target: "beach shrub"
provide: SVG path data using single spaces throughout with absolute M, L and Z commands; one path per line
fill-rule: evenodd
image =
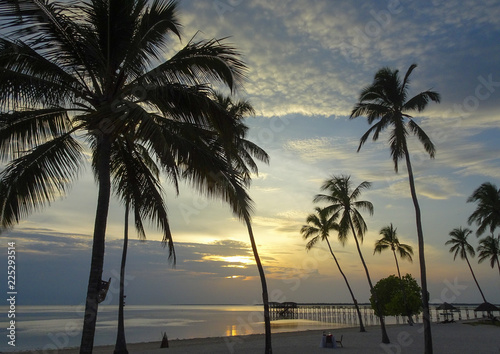
M 378 281 L 373 290 L 376 292 L 380 306 L 383 312 L 382 315 L 378 313 L 372 294 L 370 298 L 371 307 L 374 309 L 376 315 L 391 316 L 405 316 L 409 314 L 414 315 L 419 314 L 422 310 L 421 289 L 416 280 L 409 274 L 407 274 L 400 279 L 395 275 L 391 275 Z

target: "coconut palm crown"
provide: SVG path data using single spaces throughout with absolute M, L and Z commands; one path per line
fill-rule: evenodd
M 398 71 L 386 67 L 379 70 L 374 77 L 373 83 L 362 90 L 359 96 L 359 101 L 354 107 L 350 115 L 350 119 L 362 116 L 366 116 L 368 124 L 372 125 L 366 133 L 362 136 L 358 148 L 358 152 L 371 134 L 373 141 L 377 141 L 381 132 L 392 126 L 389 136 L 390 151 L 394 164 L 395 171 L 398 172 L 398 161 L 407 155 L 407 137 L 411 134 L 415 135 L 423 145 L 426 152 L 433 158 L 435 154 L 435 146 L 427 135 L 408 112 L 422 112 L 427 106 L 430 101 L 440 103 L 440 94 L 431 90 L 422 92 L 409 99 L 408 94 L 410 80 L 410 75 L 418 65 L 412 63 L 401 82 Z
M 324 202 L 328 204 L 324 209 L 334 220 L 338 220 L 339 228 L 339 241 L 345 244 L 350 233 L 362 242 L 367 228 L 366 222 L 360 212 L 364 210 L 373 215 L 373 204 L 368 201 L 358 200 L 363 190 L 370 188 L 371 183 L 367 181 L 360 183 L 357 187 L 353 188 L 352 182 L 349 176 L 342 175 L 340 176 L 335 176 L 325 181 L 321 187 L 326 193 L 316 195 L 313 202 Z
M 490 265 L 493 269 L 496 263 L 500 274 L 500 235 L 496 237 L 494 236 L 488 236 L 480 240 L 479 245 L 477 249 L 478 253 L 478 260 L 480 264 L 486 260 L 490 260 Z
M 400 243 L 399 238 L 397 236 L 397 228 L 394 228 L 392 222 L 389 226 L 385 226 L 380 230 L 379 234 L 383 236 L 382 238 L 376 241 L 374 249 L 374 253 L 380 253 L 384 250 L 389 249 L 393 252 L 397 267 L 399 277 L 401 278 L 399 267 L 396 254 L 398 253 L 401 259 L 410 261 L 411 262 L 413 261 L 412 257 L 413 253 L 413 247 L 408 244 Z
M 489 182 L 485 182 L 476 189 L 467 200 L 467 202 L 477 203 L 476 210 L 471 214 L 468 220 L 469 225 L 475 222 L 478 227 L 476 234 L 478 236 L 482 235 L 488 228 L 492 235 L 496 228 L 500 226 L 500 187 L 499 189 L 493 184 Z

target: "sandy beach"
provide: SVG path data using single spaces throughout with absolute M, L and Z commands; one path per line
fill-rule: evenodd
M 424 353 L 424 341 L 421 323 L 414 326 L 402 325 L 392 325 L 387 327 L 391 343 L 386 345 L 381 344 L 381 332 L 379 326 L 369 326 L 366 333 L 360 333 L 358 328 L 347 328 L 331 330 L 330 333 L 338 339 L 343 335 L 343 348 L 320 348 L 322 331 L 315 330 L 299 332 L 277 333 L 272 336 L 273 353 L 277 354 L 304 353 L 310 354 L 323 353 L 334 350 L 344 353 L 354 353 L 358 354 L 369 353 Z M 432 324 L 434 352 L 439 354 L 458 353 L 500 353 L 500 327 L 489 325 L 474 325 L 463 323 L 451 323 L 447 324 Z M 169 348 L 160 348 L 160 342 L 128 344 L 129 353 L 159 354 L 164 353 L 180 354 L 193 353 L 262 353 L 264 349 L 264 335 L 258 335 L 178 340 L 169 340 Z M 94 353 L 112 353 L 113 346 L 94 347 Z M 57 353 L 70 354 L 78 353 L 78 349 L 57 350 Z M 49 353 L 56 353 L 56 351 L 45 351 Z

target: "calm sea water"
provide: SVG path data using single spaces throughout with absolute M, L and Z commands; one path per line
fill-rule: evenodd
M 264 333 L 262 306 L 230 305 L 184 305 L 140 306 L 126 305 L 125 312 L 126 339 L 128 343 L 160 341 L 165 331 L 169 339 L 179 339 L 228 336 Z M 83 321 L 83 306 L 18 306 L 16 310 L 16 347 L 9 346 L 5 335 L 0 343 L 0 352 L 9 351 L 31 350 L 41 353 L 45 350 L 79 346 Z M 330 329 L 334 328 L 358 326 L 354 315 L 352 315 L 353 322 L 335 323 L 321 321 L 321 317 L 310 319 L 286 320 L 272 321 L 272 333 L 294 331 Z M 116 338 L 117 318 L 117 306 L 99 306 L 99 311 L 96 328 L 95 345 L 114 344 Z M 9 326 L 7 316 L 3 316 L 0 325 L 4 330 Z M 386 324 L 398 323 L 403 320 L 387 317 Z M 7 313 L 6 307 L 0 307 L 2 313 Z M 365 325 L 378 324 L 367 320 Z M 466 318 L 464 310 L 461 317 Z
M 125 316 L 126 338 L 128 343 L 140 342 L 161 341 L 162 335 L 165 331 L 169 339 L 181 339 L 241 335 L 264 333 L 262 306 L 228 305 L 176 305 L 154 306 L 140 306 L 126 305 L 125 310 Z M 79 346 L 83 321 L 83 306 L 19 306 L 16 310 L 16 347 L 9 346 L 4 335 L 0 345 L 0 351 L 36 350 L 41 353 L 45 350 Z M 117 317 L 117 306 L 100 306 L 96 328 L 95 345 L 114 344 L 116 339 Z M 273 321 L 273 332 L 299 331 L 303 330 L 341 327 L 346 325 L 338 325 L 319 321 L 301 320 Z M 0 325 L 4 330 L 9 326 L 5 315 Z M 2 307 L 3 314 L 8 312 Z

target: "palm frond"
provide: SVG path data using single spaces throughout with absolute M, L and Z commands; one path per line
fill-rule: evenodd
M 491 268 L 494 268 L 496 262 L 498 264 L 500 256 L 500 236 L 495 237 L 493 236 L 488 236 L 480 240 L 479 245 L 477 250 L 478 252 L 478 262 L 481 263 L 484 261 L 489 259 Z
M 430 101 L 437 102 L 435 103 L 440 103 L 440 94 L 434 91 L 424 91 L 413 97 L 404 104 L 402 108 L 403 111 L 415 111 L 422 112 L 427 106 Z
M 10 158 L 18 158 L 39 145 L 58 136 L 65 134 L 71 130 L 71 124 L 66 109 L 59 108 L 55 108 L 35 110 L 15 111 L 11 113 L 0 113 L 0 160 L 4 160 Z
M 412 64 L 408 69 L 403 80 L 403 82 L 400 87 L 400 92 L 401 102 L 407 101 L 406 100 L 408 87 L 410 83 L 410 78 L 409 78 L 414 69 L 417 67 L 417 64 Z
M 431 158 L 434 158 L 435 156 L 436 151 L 435 147 L 430 138 L 421 128 L 414 120 L 409 120 L 408 125 L 412 133 L 417 136 L 417 137 L 422 144 L 423 144 L 424 148 Z
M 146 237 L 142 220 L 146 218 L 156 223 L 156 227 L 163 232 L 163 243 L 169 246 L 169 256 L 175 264 L 175 253 L 174 246 L 161 186 L 159 179 L 159 168 L 149 155 L 149 151 L 141 145 L 129 139 L 125 138 L 116 142 L 112 149 L 111 168 L 115 193 L 119 195 L 122 200 L 133 209 L 136 229 L 140 238 L 143 239 Z
M 22 218 L 28 216 L 34 211 L 40 209 L 64 194 L 71 182 L 76 176 L 79 164 L 83 157 L 79 143 L 69 135 L 64 135 L 38 146 L 30 152 L 10 162 L 0 174 L 0 194 L 2 202 L 0 206 L 1 227 L 10 227 L 16 223 Z
M 175 35 L 180 39 L 181 35 L 180 30 L 181 26 L 178 20 L 177 9 L 177 3 L 174 1 L 169 1 L 155 0 L 147 10 L 146 8 L 135 27 L 135 31 L 131 39 L 123 69 L 134 78 L 140 77 L 152 63 L 152 59 L 160 60 L 171 33 Z
M 237 89 L 245 80 L 247 68 L 245 63 L 240 58 L 240 53 L 232 46 L 224 43 L 226 38 L 195 42 L 191 41 L 171 58 L 137 79 L 137 82 L 146 84 L 153 83 L 159 86 L 166 84 L 177 84 L 195 85 L 206 84 L 210 82 L 217 82 L 226 85 L 233 91 Z
M 0 98 L 4 100 L 8 98 L 17 99 L 21 102 L 31 102 L 22 95 L 31 96 L 36 89 L 36 85 L 43 85 L 41 89 L 50 89 L 51 92 L 44 92 L 46 102 L 64 102 L 63 100 L 72 97 L 82 96 L 86 89 L 81 83 L 68 73 L 56 63 L 51 61 L 41 54 L 36 51 L 27 44 L 20 40 L 14 42 L 0 37 L 0 79 L 0 87 L 5 88 L 15 82 L 18 88 L 17 91 L 11 89 L 6 92 L 2 90 Z
M 389 138 L 390 152 L 394 165 L 395 171 L 398 172 L 398 161 L 405 157 L 406 152 L 407 148 L 407 142 L 406 138 L 408 134 L 407 130 L 402 122 L 398 122 L 398 124 L 394 124 L 394 129 L 390 133 Z
M 485 182 L 476 189 L 467 200 L 468 203 L 473 202 L 477 204 L 476 208 L 473 213 L 469 216 L 468 221 L 469 225 L 475 222 L 478 226 L 476 233 L 477 236 L 482 235 L 488 227 L 492 234 L 496 228 L 500 226 L 500 190 L 493 184 L 489 182 Z

